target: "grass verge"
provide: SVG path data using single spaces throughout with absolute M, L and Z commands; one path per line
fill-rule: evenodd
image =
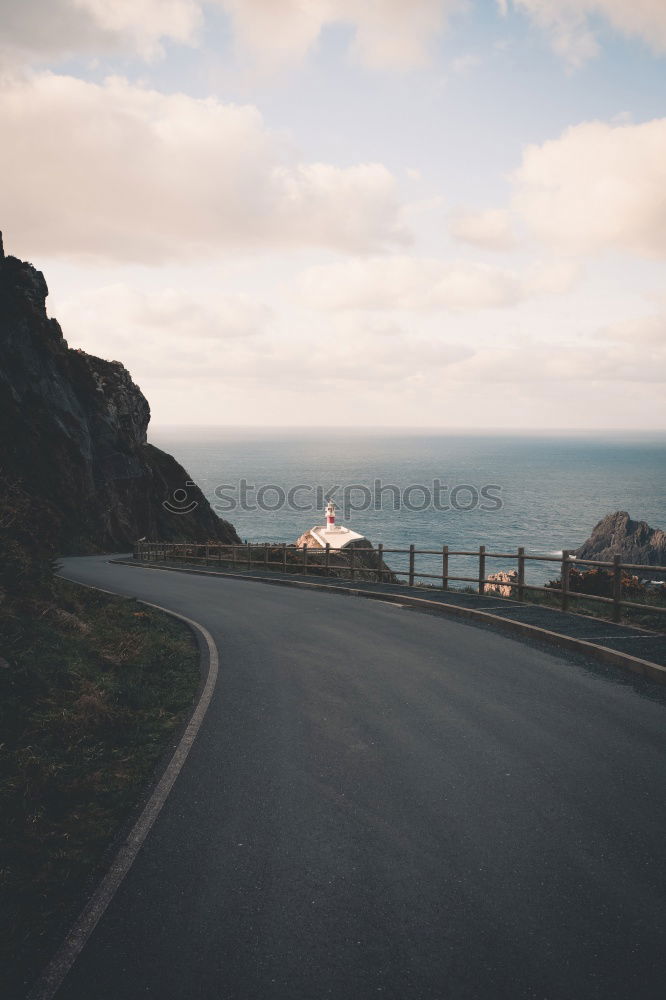
M 196 641 L 185 624 L 135 601 L 113 597 L 55 579 L 47 599 L 0 605 L 0 844 L 0 975 L 4 998 L 22 997 L 79 909 L 85 891 L 101 873 L 106 853 L 142 796 L 165 750 L 177 741 L 200 682 L 199 657 Z

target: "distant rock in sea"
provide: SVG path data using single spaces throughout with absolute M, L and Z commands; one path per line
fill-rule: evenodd
M 48 291 L 44 276 L 30 264 L 4 254 L 0 235 L 0 471 L 6 483 L 21 482 L 23 489 L 53 513 L 52 529 L 61 553 L 128 549 L 139 536 L 170 541 L 240 541 L 233 527 L 216 515 L 198 487 L 189 484 L 187 471 L 171 456 L 147 443 L 146 433 L 150 417 L 149 404 L 121 362 L 104 360 L 69 348 L 57 321 L 47 317 L 45 301 Z M 164 508 L 163 501 L 170 501 L 175 514 Z
M 645 521 L 633 521 L 627 512 L 618 511 L 604 517 L 595 527 L 590 537 L 574 553 L 577 557 L 602 561 L 612 561 L 615 555 L 620 555 L 623 562 L 649 565 L 666 565 L 666 531 L 650 527 Z
M 518 582 L 518 574 L 517 570 L 501 570 L 492 574 L 487 577 L 488 581 L 485 588 L 485 594 L 496 593 L 503 597 L 510 597 L 517 596 L 517 591 L 516 586 Z

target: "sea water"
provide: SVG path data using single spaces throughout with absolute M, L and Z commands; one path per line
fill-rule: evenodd
M 153 430 L 150 441 L 176 456 L 221 516 L 233 523 L 242 539 L 293 543 L 306 529 L 323 522 L 324 498 L 332 492 L 338 506 L 338 520 L 387 548 L 441 549 L 476 550 L 483 544 L 491 552 L 511 553 L 523 546 L 528 554 L 554 555 L 582 544 L 602 516 L 620 509 L 654 527 L 666 527 L 666 436 L 657 434 L 517 435 L 503 434 L 328 430 L 165 428 Z M 557 576 L 557 563 L 528 563 L 528 580 L 535 582 Z M 451 575 L 474 575 L 475 560 L 461 558 L 451 564 Z M 416 569 L 440 573 L 441 558 L 421 556 Z M 487 572 L 514 565 L 509 559 L 488 560 Z M 386 562 L 403 569 L 405 558 L 394 556 Z

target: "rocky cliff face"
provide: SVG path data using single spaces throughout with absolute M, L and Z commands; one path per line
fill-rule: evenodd
M 597 559 L 601 561 L 611 561 L 615 555 L 620 555 L 623 562 L 650 565 L 666 565 L 666 532 L 660 529 L 653 529 L 644 521 L 633 521 L 627 512 L 618 511 L 603 518 L 594 528 L 592 534 L 574 553 L 580 558 Z
M 68 347 L 57 321 L 47 317 L 45 302 L 48 291 L 43 275 L 28 263 L 4 254 L 0 238 L 0 468 L 6 482 L 21 482 L 24 490 L 52 512 L 52 525 L 61 553 L 125 549 L 141 536 L 174 541 L 240 541 L 231 525 L 217 517 L 198 487 L 186 486 L 190 477 L 174 458 L 147 443 L 146 433 L 150 415 L 149 404 L 120 361 L 106 361 Z M 168 499 L 176 511 L 197 504 L 189 513 L 171 513 L 162 506 Z
M 399 582 L 388 565 L 384 562 L 379 563 L 379 553 L 368 539 L 362 537 L 351 541 L 343 549 L 332 549 L 329 554 L 329 572 L 330 576 L 348 577 L 351 566 L 351 550 L 354 549 L 354 564 L 356 580 L 376 581 L 378 572 L 381 567 L 382 573 L 381 581 L 385 583 L 395 583 Z M 289 551 L 289 561 L 299 565 L 303 558 L 296 553 L 304 548 L 318 552 L 319 558 L 310 561 L 309 570 L 316 573 L 316 565 L 323 566 L 323 547 L 309 530 L 300 536 Z

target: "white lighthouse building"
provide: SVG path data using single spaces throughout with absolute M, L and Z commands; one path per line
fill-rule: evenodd
M 326 507 L 326 524 L 313 527 L 298 540 L 296 545 L 300 547 L 304 545 L 311 547 L 314 541 L 315 547 L 325 548 L 327 544 L 333 549 L 343 549 L 352 542 L 363 539 L 364 536 L 336 522 L 336 506 L 333 500 L 329 500 Z

